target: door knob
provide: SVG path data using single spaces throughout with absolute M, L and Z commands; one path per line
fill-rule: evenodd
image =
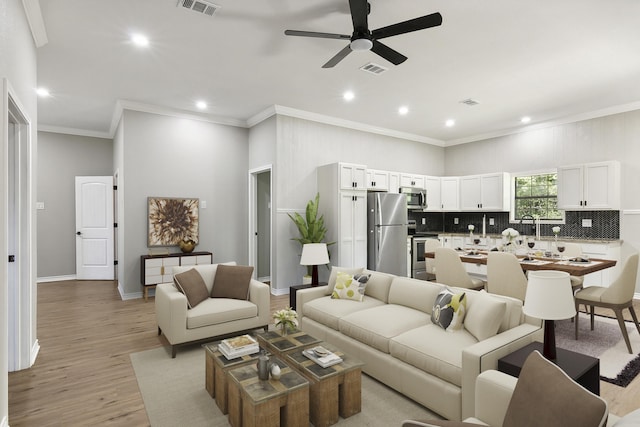
M 77 233 L 75 234 L 79 236 L 82 235 L 81 231 L 77 231 L 79 232 L 75 232 Z

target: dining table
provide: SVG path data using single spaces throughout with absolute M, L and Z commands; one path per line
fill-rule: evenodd
M 516 254 L 521 266 L 524 271 L 549 270 L 563 271 L 568 273 L 572 276 L 582 276 L 616 266 L 617 260 L 589 258 L 583 258 L 579 260 L 571 258 L 567 258 L 521 255 Z M 481 264 L 487 265 L 488 251 L 459 250 L 458 253 L 462 262 L 466 263 Z M 425 252 L 425 258 L 435 258 L 435 252 Z

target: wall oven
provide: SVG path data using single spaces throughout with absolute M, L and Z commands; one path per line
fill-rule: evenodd
M 407 202 L 407 208 L 410 210 L 423 210 L 427 208 L 426 190 L 417 188 L 409 187 L 400 187 L 400 193 L 406 196 Z

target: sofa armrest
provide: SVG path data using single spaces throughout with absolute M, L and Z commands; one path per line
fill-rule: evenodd
M 514 390 L 517 382 L 517 378 L 495 370 L 488 370 L 483 372 L 477 377 L 475 389 L 475 418 L 491 426 L 501 426 L 503 422 Z
M 164 333 L 171 344 L 172 338 L 178 335 L 186 329 L 186 321 L 188 304 L 186 296 L 179 291 L 172 283 L 164 283 L 156 285 L 155 302 L 155 309 L 158 326 Z
M 475 403 L 475 387 L 476 379 L 482 372 L 490 369 L 497 370 L 498 360 L 516 350 L 525 346 L 534 341 L 542 341 L 542 329 L 540 325 L 537 326 L 525 323 L 520 325 L 477 343 L 463 350 L 462 355 L 462 419 L 473 416 Z
M 249 289 L 249 301 L 255 304 L 258 308 L 258 317 L 265 326 L 269 324 L 271 315 L 270 312 L 270 286 L 262 282 L 252 279 L 251 278 Z
M 298 316 L 298 322 L 304 317 L 304 304 L 315 299 L 323 297 L 328 295 L 328 287 L 329 286 L 325 285 L 298 290 L 296 293 L 296 309 Z

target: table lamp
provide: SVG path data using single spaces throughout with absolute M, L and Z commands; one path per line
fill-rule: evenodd
M 307 266 L 312 266 L 312 286 L 314 287 L 318 286 L 318 265 L 324 265 L 329 263 L 329 258 L 326 243 L 312 243 L 308 244 L 304 244 L 303 246 L 300 264 Z
M 544 320 L 544 333 L 543 356 L 553 362 L 556 358 L 554 320 L 568 319 L 576 315 L 575 303 L 569 273 L 558 271 L 550 270 L 546 271 L 529 271 L 528 281 L 523 310 L 526 315 Z

